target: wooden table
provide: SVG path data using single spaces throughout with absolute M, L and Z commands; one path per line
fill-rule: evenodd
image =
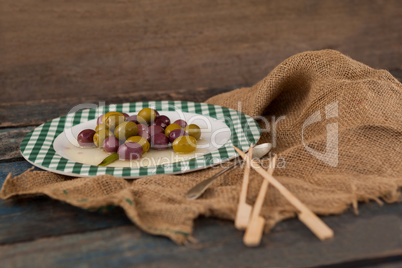
M 375 68 L 387 69 L 401 81 L 402 75 L 401 30 L 402 6 L 400 1 L 367 1 L 355 3 L 336 1 L 200 1 L 82 1 L 72 4 L 67 1 L 54 1 L 43 3 L 30 0 L 2 2 L 0 13 L 0 91 L 0 180 L 2 184 L 9 171 L 16 176 L 32 166 L 19 155 L 19 144 L 24 135 L 40 124 L 66 113 L 79 103 L 107 104 L 151 100 L 176 100 L 203 101 L 211 96 L 244 85 L 252 85 L 265 76 L 272 68 L 291 55 L 307 50 L 333 48 Z M 115 209 L 106 213 L 85 211 L 45 197 L 26 199 L 0 201 L 0 267 L 93 267 L 129 266 L 142 267 L 277 267 L 339 267 L 402 267 L 401 204 L 386 204 L 381 206 L 374 202 L 360 204 L 358 217 L 349 210 L 341 215 L 322 218 L 336 232 L 333 241 L 321 242 L 297 220 L 288 220 L 277 225 L 270 234 L 264 235 L 261 247 L 249 249 L 242 244 L 242 232 L 235 230 L 232 222 L 203 218 L 196 220 L 194 235 L 200 242 L 189 246 L 177 246 L 167 238 L 148 235 L 141 231 L 128 220 L 122 210 Z

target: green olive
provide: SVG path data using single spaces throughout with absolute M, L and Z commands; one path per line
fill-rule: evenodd
M 137 118 L 138 122 L 143 123 L 145 123 L 141 121 L 145 121 L 148 125 L 153 122 L 155 121 L 157 115 L 155 110 L 154 110 L 150 108 L 144 108 L 138 113 Z
M 201 130 L 198 126 L 194 124 L 191 124 L 189 125 L 184 129 L 187 134 L 193 137 L 198 140 L 201 136 Z
M 95 146 L 99 147 L 103 147 L 103 142 L 107 137 L 111 137 L 114 136 L 112 131 L 111 133 L 111 131 L 107 129 L 104 129 L 99 131 L 94 134 L 93 139 Z
M 150 142 L 149 144 L 148 140 L 141 136 L 133 136 L 129 138 L 124 142 L 134 142 L 139 144 L 143 147 L 143 151 L 144 153 L 149 151 L 150 147 Z
M 176 138 L 173 143 L 173 149 L 175 152 L 184 153 L 190 153 L 196 150 L 197 142 L 195 138 L 191 136 L 181 136 L 177 138 Z
M 95 132 L 97 132 L 103 130 L 108 129 L 105 124 L 101 124 L 97 125 L 97 127 L 95 128 Z
M 116 114 L 119 115 L 123 115 L 122 113 L 114 111 L 110 112 L 109 112 L 103 115 L 102 119 L 102 123 L 105 124 L 106 118 L 110 115 Z
M 124 141 L 130 137 L 135 136 L 138 134 L 138 129 L 137 125 L 133 122 L 129 121 L 125 122 L 124 122 L 117 125 L 114 131 L 114 133 L 115 137 L 122 141 Z
M 106 116 L 105 123 L 105 125 L 109 130 L 114 131 L 114 130 L 116 127 L 117 126 L 125 121 L 125 116 L 121 114 L 113 114 Z
M 176 129 L 182 129 L 181 126 L 175 123 L 173 123 L 169 125 L 165 128 L 165 134 L 169 139 L 169 136 L 170 132 Z

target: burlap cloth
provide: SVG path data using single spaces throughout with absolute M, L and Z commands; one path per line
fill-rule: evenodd
M 252 87 L 239 89 L 213 97 L 206 102 L 236 109 L 241 108 L 244 113 L 252 116 L 263 115 L 272 123 L 272 115 L 277 122 L 276 127 L 271 124 L 270 131 L 263 131 L 261 142 L 275 142 L 274 152 L 282 158 L 282 167 L 275 170 L 274 176 L 312 210 L 319 215 L 339 214 L 358 202 L 372 200 L 394 202 L 401 200 L 402 172 L 401 146 L 402 134 L 402 85 L 386 70 L 375 70 L 336 51 L 323 50 L 298 54 L 284 61 L 261 81 Z M 178 243 L 185 243 L 192 235 L 194 218 L 202 216 L 233 220 L 235 216 L 242 178 L 242 168 L 237 168 L 218 179 L 201 199 L 189 201 L 184 196 L 185 192 L 195 184 L 217 172 L 220 168 L 211 168 L 206 170 L 180 175 L 158 175 L 132 181 L 105 175 L 89 178 L 71 178 L 47 172 L 29 171 L 15 178 L 8 176 L 1 190 L 1 198 L 5 199 L 17 196 L 24 197 L 45 195 L 84 209 L 95 209 L 108 206 L 121 206 L 131 221 L 146 232 L 166 236 Z M 269 231 L 278 221 L 295 216 L 295 209 L 274 188 L 270 187 L 261 213 L 267 220 L 265 231 Z M 247 202 L 253 204 L 263 178 L 252 172 Z M 318 156 L 331 151 L 330 162 Z M 314 114 L 316 121 L 307 119 Z M 329 124 L 337 131 L 327 128 Z M 329 148 L 326 142 L 330 139 Z M 332 134 L 326 137 L 330 130 Z

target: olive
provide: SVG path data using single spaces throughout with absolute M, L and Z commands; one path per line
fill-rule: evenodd
M 169 141 L 173 143 L 175 139 L 181 136 L 184 136 L 188 135 L 184 130 L 180 129 L 176 129 L 172 131 L 171 131 L 169 135 Z
M 126 121 L 129 116 L 127 113 L 121 113 L 124 115 L 125 119 Z
M 170 132 L 176 129 L 181 129 L 180 125 L 174 123 L 169 125 L 168 125 L 165 130 L 165 134 L 168 138 L 170 133 Z
M 180 125 L 178 126 L 180 126 L 184 129 L 187 125 L 187 122 L 181 119 L 177 120 L 173 123 Z
M 147 132 L 141 132 L 143 133 L 138 133 L 138 136 L 140 136 L 144 138 L 149 142 L 151 142 L 151 135 Z
M 194 124 L 191 124 L 184 128 L 184 129 L 188 134 L 189 135 L 197 139 L 198 140 L 201 136 L 201 130 L 198 126 Z
M 168 148 L 169 144 L 169 141 L 167 137 L 162 133 L 157 133 L 151 137 L 151 147 L 154 149 L 160 150 Z
M 166 128 L 169 124 L 170 126 L 170 120 L 167 116 L 163 115 L 159 116 L 155 121 L 154 124 L 157 125 L 161 126 L 162 128 Z
M 77 139 L 78 142 L 80 146 L 86 147 L 90 147 L 94 146 L 93 137 L 95 133 L 95 131 L 91 129 L 85 129 L 78 134 Z
M 137 126 L 138 130 L 138 134 L 140 137 L 142 133 L 145 132 L 149 133 L 149 131 L 148 126 L 147 126 L 143 124 L 138 124 Z
M 95 132 L 97 132 L 101 130 L 107 129 L 106 125 L 101 123 L 102 124 L 97 125 L 96 129 L 95 127 Z
M 93 137 L 93 141 L 96 147 L 102 147 L 103 145 L 103 141 L 108 137 L 112 137 L 113 135 L 114 137 L 113 132 L 109 131 L 111 130 L 106 129 L 102 130 L 101 130 L 95 133 Z
M 128 142 L 134 142 L 139 144 L 143 147 L 143 151 L 144 153 L 149 151 L 150 145 L 150 144 L 147 139 L 141 136 L 132 136 L 125 141 Z
M 139 122 L 137 120 L 137 115 L 131 115 L 133 116 L 128 116 L 130 117 L 126 118 L 126 121 L 130 121 L 135 123 L 138 124 Z
M 105 152 L 109 152 L 113 153 L 117 152 L 118 149 L 120 144 L 118 139 L 115 137 L 107 137 L 103 142 L 103 148 Z
M 119 146 L 117 153 L 118 153 L 119 157 L 119 159 L 124 160 L 136 160 L 142 158 L 143 148 L 140 144 L 133 142 L 128 142 Z
M 103 115 L 100 115 L 97 120 L 97 125 L 102 124 L 102 121 Z
M 148 127 L 148 131 L 149 129 L 148 133 L 149 133 L 151 137 L 158 133 L 164 133 L 165 130 L 160 126 L 158 125 L 150 125 L 152 126 Z
M 148 125 L 155 121 L 157 114 L 157 113 L 154 109 L 148 108 L 144 108 L 138 113 L 137 120 L 141 123 L 143 123 L 144 120 Z
M 124 115 L 120 114 L 112 114 L 108 116 L 104 116 L 106 117 L 105 122 L 105 126 L 112 131 L 117 127 L 115 126 L 117 126 L 125 121 L 125 119 Z
M 110 112 L 109 112 L 103 115 L 102 119 L 102 123 L 105 123 L 106 120 L 109 115 L 122 115 L 124 116 L 122 113 L 114 111 Z
M 124 141 L 128 138 L 132 136 L 136 136 L 138 133 L 138 129 L 137 125 L 134 122 L 128 121 L 118 124 L 114 131 L 115 136 L 120 140 Z
M 173 149 L 175 152 L 184 153 L 190 153 L 196 150 L 197 142 L 195 138 L 191 136 L 179 136 L 173 143 Z

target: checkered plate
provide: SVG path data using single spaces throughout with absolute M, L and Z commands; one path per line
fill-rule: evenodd
M 256 143 L 260 137 L 260 129 L 254 119 L 240 112 L 234 110 L 219 106 L 201 103 L 178 101 L 151 101 L 102 106 L 91 109 L 80 110 L 52 120 L 39 126 L 27 135 L 21 143 L 20 149 L 23 156 L 27 161 L 38 167 L 52 172 L 70 176 L 81 177 L 86 177 L 106 174 L 126 178 L 135 178 L 158 174 L 171 174 L 183 173 L 206 168 L 221 163 L 225 162 L 237 156 L 237 154 L 233 148 L 234 145 L 244 151 L 248 149 L 251 143 Z M 135 114 L 145 107 L 153 108 L 159 111 L 179 111 L 209 117 L 218 120 L 226 125 L 230 130 L 230 137 L 227 142 L 215 150 L 194 158 L 183 161 L 148 167 L 139 167 L 135 168 L 125 167 L 103 167 L 78 163 L 62 156 L 56 152 L 53 145 L 55 140 L 59 135 L 77 125 L 96 119 L 100 115 L 110 111 L 118 111 L 130 114 Z

